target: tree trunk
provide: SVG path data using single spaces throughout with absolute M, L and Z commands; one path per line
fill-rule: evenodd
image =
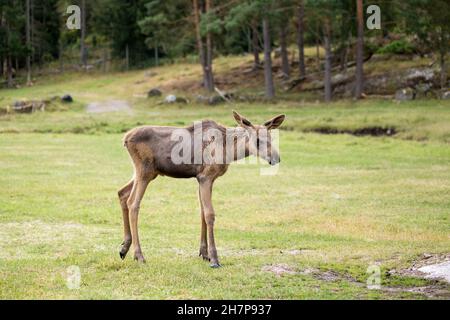
M 12 88 L 14 86 L 12 64 L 12 60 L 11 55 L 8 55 L 7 60 L 7 84 L 8 88 Z
M 287 46 L 287 24 L 283 23 L 280 30 L 280 43 L 281 51 L 282 69 L 283 75 L 285 78 L 289 78 L 290 74 L 290 69 L 288 53 Z
M 81 31 L 80 48 L 81 52 L 80 53 L 81 59 L 81 63 L 85 69 L 87 65 L 87 52 L 85 43 L 86 33 L 86 0 L 82 0 L 81 3 Z
M 319 26 L 317 26 L 316 46 L 316 62 L 317 72 L 319 72 L 321 71 L 321 67 L 320 50 L 320 41 L 319 34 L 320 34 L 319 30 Z
M 362 96 L 364 85 L 363 61 L 364 49 L 364 27 L 363 0 L 357 0 L 357 34 L 356 57 L 356 75 L 355 98 L 359 100 Z
M 305 77 L 306 75 L 305 55 L 304 54 L 304 4 L 304 0 L 300 0 L 299 3 L 298 11 L 297 32 L 297 43 L 299 51 L 299 63 L 300 77 Z
M 447 86 L 447 76 L 445 59 L 446 55 L 446 51 L 445 50 L 440 52 L 440 60 L 441 78 L 441 89 L 444 90 Z
M 213 68 L 213 46 L 212 33 L 208 31 L 206 38 L 206 43 L 207 55 L 206 53 L 207 70 L 208 84 L 207 88 L 209 92 L 214 92 L 214 87 L 215 87 L 214 83 Z M 212 5 L 212 0 L 206 0 L 206 12 L 207 14 L 212 9 L 213 3 Z
M 448 39 L 449 41 L 448 34 L 444 29 L 445 28 L 441 28 L 440 45 L 440 73 L 441 78 L 440 81 L 441 89 L 444 90 L 447 86 L 447 78 L 446 61 L 446 57 L 448 50 Z
M 211 59 L 212 62 L 212 48 L 211 39 L 209 36 L 209 42 L 207 42 L 207 47 L 208 53 L 205 52 L 205 46 L 201 35 L 200 24 L 200 14 L 199 9 L 198 0 L 193 0 L 194 21 L 196 32 L 197 47 L 198 47 L 200 63 L 202 67 L 203 71 L 203 83 L 204 87 L 210 91 L 214 91 L 214 84 L 210 81 L 212 81 L 212 71 L 210 74 L 208 64 Z
M 254 62 L 253 69 L 257 70 L 256 69 L 261 65 L 259 54 L 260 50 L 259 43 L 259 36 L 257 24 L 257 23 L 256 19 L 252 24 L 252 47 L 254 58 Z
M 2 53 L 0 53 L 0 78 L 3 78 L 4 74 L 4 54 Z M 3 11 L 1 10 L 2 8 L 0 7 L 0 28 L 3 29 Z
M 125 57 L 126 71 L 129 71 L 130 62 L 129 57 L 129 46 L 127 42 L 125 50 Z
M 155 45 L 154 51 L 155 57 L 155 66 L 158 66 L 159 64 L 159 54 L 158 45 L 156 42 Z
M 346 46 L 344 50 L 344 55 L 342 63 L 343 63 L 342 71 L 346 74 L 348 70 L 348 62 L 349 54 L 351 46 L 352 40 L 352 34 L 350 31 L 349 34 L 348 38 L 346 42 Z
M 31 63 L 34 64 L 35 58 L 35 54 L 34 45 L 35 47 L 34 41 L 35 37 L 34 18 L 34 1 L 32 0 L 30 2 L 30 40 L 32 52 L 31 53 Z
M 62 41 L 60 39 L 59 44 L 59 59 L 60 69 L 60 73 L 63 73 L 64 71 L 64 61 L 63 57 L 64 55 L 64 50 Z
M 4 74 L 4 59 L 3 55 L 0 55 L 0 78 L 3 78 Z
M 108 72 L 107 71 L 107 65 L 108 57 L 108 53 L 106 48 L 104 48 L 103 51 L 103 64 L 102 68 L 104 73 Z
M 324 97 L 325 95 L 325 101 L 329 103 L 332 99 L 332 79 L 331 75 L 332 57 L 331 47 L 330 30 L 330 22 L 328 19 L 325 21 L 324 28 L 324 35 L 325 57 L 325 75 L 324 80 L 325 92 Z
M 30 85 L 31 83 L 31 37 L 30 16 L 31 5 L 30 1 L 32 0 L 26 0 L 26 38 L 27 50 L 29 50 L 27 54 L 26 60 L 27 78 L 27 84 Z
M 273 84 L 272 65 L 271 54 L 272 52 L 270 34 L 270 29 L 269 22 L 267 16 L 263 20 L 263 27 L 264 49 L 264 65 L 265 83 L 265 87 L 266 97 L 269 99 L 273 99 L 275 95 L 274 82 Z

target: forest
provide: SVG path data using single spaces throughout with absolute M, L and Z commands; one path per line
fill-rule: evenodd
M 219 1 L 207 0 L 175 0 L 171 1 L 155 0 L 106 0 L 90 1 L 42 0 L 1 0 L 0 5 L 0 62 L 1 86 L 10 88 L 20 85 L 33 85 L 33 77 L 42 73 L 42 69 L 51 64 L 61 73 L 69 69 L 84 70 L 100 69 L 106 72 L 114 67 L 123 71 L 167 64 L 188 57 L 196 57 L 203 70 L 203 85 L 207 91 L 213 92 L 215 87 L 214 59 L 219 56 L 251 53 L 254 57 L 253 68 L 264 70 L 264 89 L 266 98 L 271 99 L 275 97 L 272 52 L 281 58 L 281 77 L 295 86 L 314 74 L 323 78 L 323 97 L 327 102 L 333 98 L 333 75 L 339 72 L 346 72 L 349 67 L 355 66 L 351 95 L 357 99 L 364 96 L 364 63 L 377 53 L 428 56 L 432 57 L 434 65 L 439 66 L 440 77 L 433 86 L 444 89 L 447 83 L 446 59 L 449 45 L 450 13 L 449 2 L 445 0 L 419 0 L 403 1 L 391 0 L 369 1 L 337 0 L 223 0 Z M 74 4 L 81 8 L 81 30 L 71 30 L 65 25 L 69 15 L 67 7 Z M 380 27 L 370 30 L 365 25 L 371 15 L 365 10 L 375 4 L 379 9 Z M 317 60 L 305 61 L 305 47 L 317 47 Z M 320 58 L 319 47 L 325 51 L 324 58 Z

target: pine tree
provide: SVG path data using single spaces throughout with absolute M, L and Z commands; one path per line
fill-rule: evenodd
M 356 64 L 356 73 L 355 96 L 356 99 L 360 99 L 362 96 L 364 85 L 363 63 L 364 57 L 364 23 L 363 4 L 363 0 L 356 0 L 357 4 L 357 31 Z

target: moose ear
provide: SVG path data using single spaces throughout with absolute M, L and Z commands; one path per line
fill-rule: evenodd
M 277 129 L 284 121 L 286 116 L 284 115 L 280 115 L 264 123 L 264 125 L 268 130 Z
M 250 127 L 254 128 L 253 127 L 252 123 L 247 119 L 235 111 L 233 111 L 233 115 L 237 123 L 241 126 L 245 128 Z

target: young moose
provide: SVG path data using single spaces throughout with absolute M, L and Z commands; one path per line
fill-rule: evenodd
M 218 162 L 217 157 L 212 161 L 194 161 L 194 151 L 183 155 L 190 157 L 190 161 L 174 161 L 174 148 L 181 142 L 173 138 L 175 132 L 182 131 L 191 137 L 188 151 L 197 148 L 191 141 L 195 140 L 195 127 L 181 128 L 153 126 L 148 126 L 136 128 L 127 133 L 124 138 L 124 145 L 127 149 L 134 165 L 134 178 L 118 192 L 123 214 L 124 230 L 124 240 L 119 256 L 124 259 L 129 250 L 132 242 L 134 246 L 134 259 L 140 262 L 145 262 L 140 245 L 138 233 L 138 216 L 141 202 L 148 184 L 159 175 L 177 178 L 196 178 L 199 184 L 199 198 L 201 210 L 201 234 L 200 255 L 203 259 L 211 261 L 211 267 L 216 268 L 220 267 L 214 237 L 214 227 L 215 215 L 211 200 L 213 184 L 215 180 L 226 172 L 230 163 L 252 155 L 261 157 L 271 165 L 277 165 L 280 161 L 279 153 L 271 144 L 270 130 L 278 128 L 285 119 L 284 115 L 277 116 L 261 125 L 254 125 L 248 120 L 233 110 L 234 117 L 238 124 L 239 128 L 226 128 L 212 121 L 201 121 L 201 139 L 200 147 L 202 152 L 211 145 L 215 146 L 212 156 L 220 154 L 222 158 Z M 231 139 L 218 139 L 216 134 L 211 137 L 210 132 L 221 133 L 223 138 L 232 135 Z M 245 138 L 242 144 L 238 143 L 240 136 Z M 265 152 L 261 152 L 261 146 L 265 146 Z M 239 152 L 239 145 L 244 149 Z

